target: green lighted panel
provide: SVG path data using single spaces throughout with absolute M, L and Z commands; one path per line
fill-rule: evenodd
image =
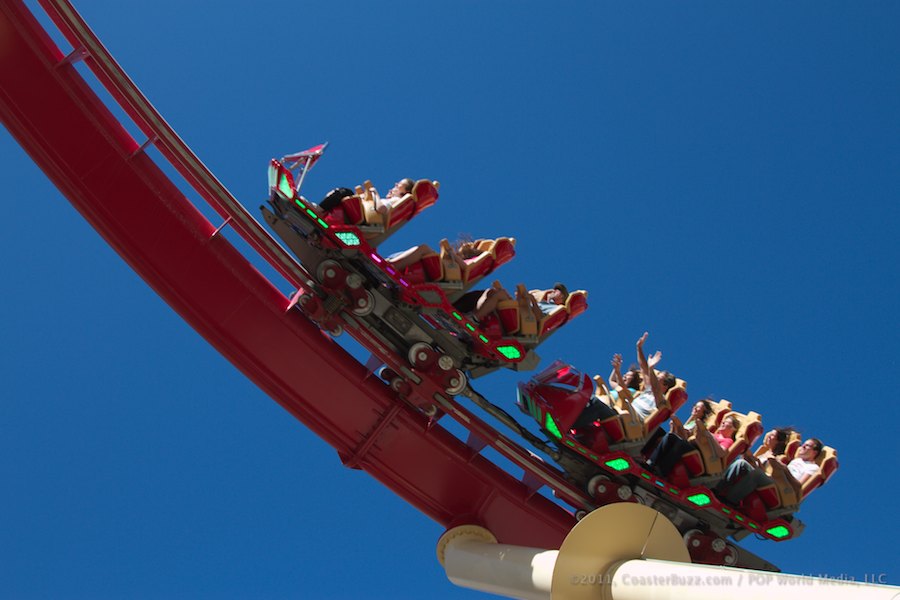
M 547 412 L 544 426 L 547 431 L 552 435 L 558 439 L 561 439 L 562 435 L 557 426 L 555 422 L 549 413 Z
M 360 246 L 360 240 L 358 236 L 354 233 L 349 231 L 342 231 L 340 232 L 336 232 L 335 235 L 341 242 L 348 246 Z
M 629 461 L 625 459 L 620 457 L 605 462 L 604 464 L 610 468 L 617 471 L 625 471 L 629 469 L 630 465 Z
M 280 192 L 288 199 L 292 199 L 294 195 L 294 192 L 288 180 L 286 175 L 282 173 L 279 179 L 278 186 Z
M 515 346 L 507 345 L 499 346 L 496 348 L 498 352 L 502 354 L 507 359 L 513 360 L 521 358 L 521 352 Z

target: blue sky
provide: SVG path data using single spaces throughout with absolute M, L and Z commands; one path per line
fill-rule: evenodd
M 588 371 L 606 373 L 614 351 L 632 355 L 635 340 L 648 329 L 650 349 L 663 349 L 665 366 L 688 381 L 692 399 L 712 395 L 763 415 L 764 426 L 793 425 L 839 449 L 841 470 L 801 508 L 807 532 L 789 543 L 744 543 L 788 572 L 861 578 L 874 573 L 900 585 L 894 548 L 898 409 L 890 390 L 897 378 L 900 149 L 900 9 L 896 3 L 771 3 L 419 2 L 241 3 L 90 1 L 76 6 L 145 94 L 234 195 L 254 212 L 265 196 L 267 159 L 329 140 L 331 145 L 303 187 L 308 198 L 370 178 L 383 190 L 400 177 L 440 179 L 441 200 L 381 247 L 384 253 L 465 233 L 475 237 L 516 236 L 518 257 L 496 274 L 506 284 L 545 287 L 558 280 L 590 291 L 590 310 L 541 347 L 545 362 L 560 357 Z M 5 272 L 0 319 L 3 392 L 0 419 L 0 598 L 203 597 L 475 598 L 479 595 L 450 585 L 433 555 L 440 528 L 363 473 L 342 468 L 335 453 L 244 378 L 174 314 L 92 231 L 3 130 L 0 169 L 8 209 L 0 227 Z M 498 373 L 475 382 L 496 404 L 513 407 L 516 373 Z

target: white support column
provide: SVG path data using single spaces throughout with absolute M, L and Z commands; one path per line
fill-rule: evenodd
M 503 596 L 533 600 L 811 600 L 900 600 L 900 587 L 726 567 L 692 564 L 680 534 L 669 521 L 652 509 L 638 504 L 623 503 L 604 506 L 579 522 L 566 538 L 558 551 L 499 544 L 490 532 L 479 526 L 461 526 L 447 531 L 438 542 L 437 554 L 450 580 L 456 585 Z
M 900 598 L 900 587 L 848 581 L 707 565 L 677 563 L 655 560 L 628 560 L 614 567 L 610 573 L 612 600 L 723 600 L 758 600 L 762 598 L 769 600 L 891 600 Z
M 456 585 L 504 596 L 529 600 L 551 600 L 552 577 L 558 552 L 554 550 L 547 550 L 462 539 L 449 545 L 445 551 L 444 565 L 448 578 Z

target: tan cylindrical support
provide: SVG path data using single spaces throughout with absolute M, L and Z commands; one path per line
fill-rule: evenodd
M 653 509 L 639 504 L 621 503 L 605 506 L 591 513 L 573 528 L 558 551 L 497 544 L 493 535 L 483 528 L 475 526 L 458 527 L 445 532 L 438 544 L 438 557 L 452 582 L 461 586 L 505 596 L 533 600 L 727 600 L 833 600 L 900 600 L 900 587 L 697 564 L 692 564 L 680 534 L 671 522 Z
M 690 563 L 690 556 L 681 535 L 672 523 L 658 512 L 646 506 L 633 503 L 616 503 L 599 508 L 577 523 L 561 545 L 553 576 L 552 600 L 612 600 L 610 582 L 611 569 L 625 560 L 644 558 L 660 559 L 668 561 Z
M 643 556 L 678 561 L 689 561 L 689 555 L 677 530 L 667 519 L 648 507 L 629 503 L 608 505 L 593 512 L 575 526 L 564 541 L 559 551 L 498 544 L 491 533 L 478 526 L 461 526 L 447 531 L 438 542 L 438 559 L 445 568 L 449 579 L 457 585 L 501 595 L 532 600 L 583 600 L 609 597 L 601 595 L 610 588 L 601 584 L 610 568 L 624 560 Z
M 476 526 L 461 526 L 447 531 L 438 542 L 438 559 L 444 567 L 449 580 L 459 586 L 510 597 L 531 600 L 549 600 L 553 573 L 558 551 L 499 544 L 487 530 Z

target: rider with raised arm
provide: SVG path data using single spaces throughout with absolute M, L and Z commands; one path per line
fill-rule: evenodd
M 628 371 L 625 372 L 624 377 L 621 372 L 621 368 L 623 361 L 621 354 L 615 353 L 611 362 L 612 368 L 609 378 L 609 394 L 611 398 L 618 399 L 620 391 L 631 402 L 635 394 L 641 390 L 643 385 L 643 380 L 640 369 L 636 365 L 632 364 Z M 654 368 L 662 360 L 662 352 L 658 350 L 648 358 L 648 363 L 649 367 Z
M 621 372 L 622 356 L 616 353 L 611 360 L 612 371 L 610 375 L 610 386 L 600 385 L 596 394 L 592 397 L 574 425 L 576 428 L 585 427 L 597 420 L 604 420 L 618 415 L 617 410 L 610 405 L 611 401 L 621 397 L 632 403 L 636 412 L 642 420 L 652 413 L 656 405 L 654 393 L 646 387 L 649 378 L 643 375 L 644 368 L 640 370 L 632 368 L 623 376 Z M 648 359 L 644 356 L 642 346 L 648 335 L 646 332 L 637 343 L 638 353 L 638 359 L 647 370 L 653 373 L 659 389 L 667 389 L 657 380 L 653 367 L 661 361 L 662 353 L 658 350 Z M 634 404 L 643 394 L 649 394 L 643 399 L 643 404 L 652 403 L 652 407 L 644 414 Z M 662 401 L 665 402 L 665 392 L 662 392 Z M 672 375 L 672 386 L 676 379 Z
M 667 371 L 663 371 L 658 374 L 649 363 L 645 355 L 643 347 L 649 335 L 646 331 L 637 342 L 636 347 L 643 385 L 642 390 L 632 401 L 632 406 L 641 419 L 646 420 L 656 409 L 666 406 L 666 394 L 676 383 L 676 377 Z

